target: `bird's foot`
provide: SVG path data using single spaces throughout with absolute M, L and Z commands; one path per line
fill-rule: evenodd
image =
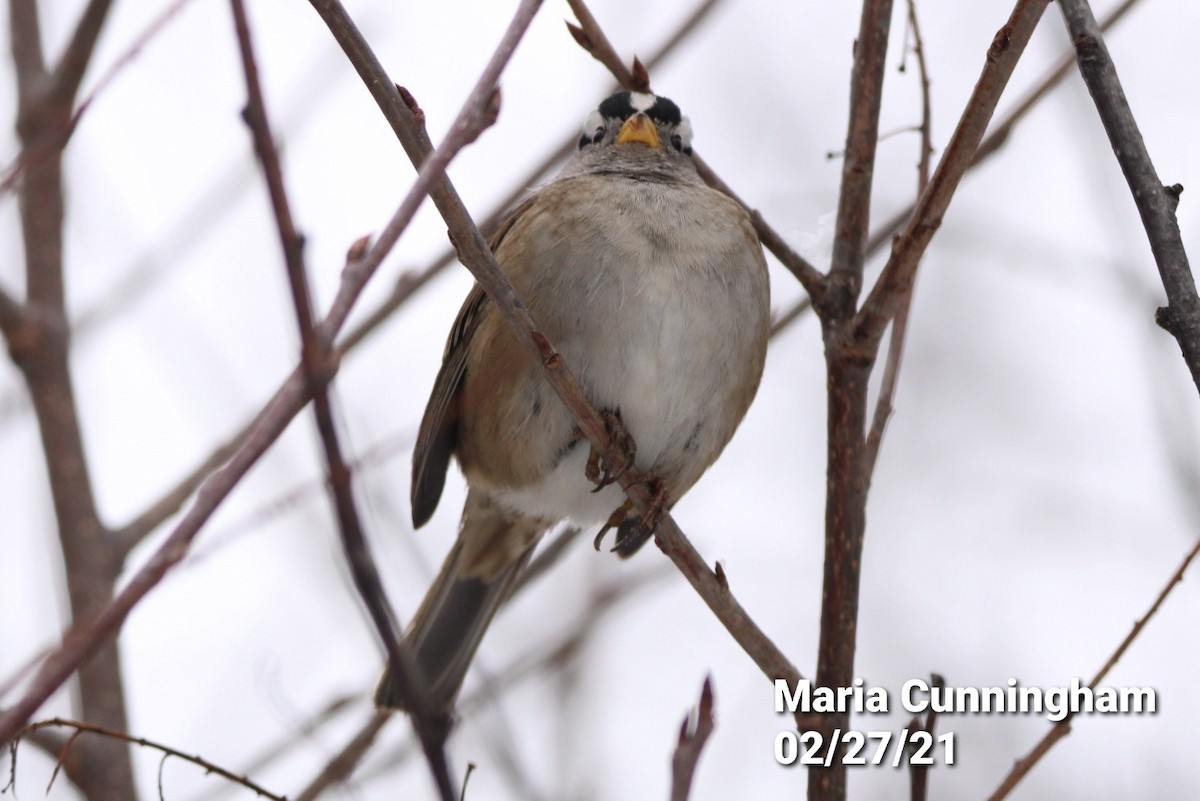
M 667 486 L 664 480 L 654 477 L 646 477 L 639 480 L 650 485 L 652 492 L 650 502 L 640 515 L 632 516 L 634 505 L 629 499 L 613 513 L 594 540 L 594 547 L 598 551 L 605 535 L 609 530 L 615 527 L 617 531 L 615 542 L 611 550 L 624 558 L 629 557 L 644 545 L 655 532 L 667 508 Z
M 636 456 L 636 444 L 631 436 L 624 428 L 619 411 L 603 410 L 600 414 L 604 422 L 612 447 L 617 453 L 617 461 L 613 464 L 593 446 L 590 451 L 585 470 L 586 477 L 596 485 L 592 492 L 597 492 L 617 481 L 633 466 Z

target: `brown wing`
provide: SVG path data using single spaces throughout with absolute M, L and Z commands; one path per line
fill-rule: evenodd
M 456 451 L 460 398 L 470 343 L 488 304 L 487 294 L 476 283 L 460 310 L 450 333 L 440 368 L 423 417 L 414 449 L 411 493 L 413 527 L 421 527 L 429 520 L 436 508 L 443 490 L 450 457 Z M 499 225 L 489 244 L 494 253 L 517 218 L 534 205 L 536 195 L 531 195 L 519 204 Z

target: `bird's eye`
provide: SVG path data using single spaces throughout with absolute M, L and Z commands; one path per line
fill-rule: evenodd
M 670 141 L 671 145 L 677 150 L 683 152 L 683 141 L 682 136 L 678 134 L 671 135 Z
M 603 139 L 604 133 L 604 128 L 600 127 L 595 130 L 591 137 L 591 143 L 597 144 Z

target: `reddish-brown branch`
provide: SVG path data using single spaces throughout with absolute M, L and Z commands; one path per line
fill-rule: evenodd
M 566 0 L 579 23 L 578 26 L 567 23 L 569 31 L 576 42 L 609 70 L 622 86 L 638 91 L 648 91 L 649 85 L 642 86 L 640 81 L 635 80 L 633 73 L 625 65 L 624 60 L 620 57 L 586 4 L 583 0 Z
M 892 6 L 891 0 L 866 0 L 863 4 L 859 33 L 855 43 L 855 55 L 850 88 L 850 118 L 848 124 L 827 294 L 814 305 L 826 326 L 839 327 L 852 316 L 862 285 L 862 276 L 868 228 L 876 146 L 878 141 L 878 120 L 881 101 Z
M 227 461 L 255 421 L 244 425 L 211 453 L 188 474 L 134 519 L 114 532 L 126 553 L 183 506 L 207 476 Z M 386 299 L 336 342 L 336 355 L 339 360 L 362 342 L 434 276 L 455 261 L 455 252 L 451 249 L 422 270 L 401 276 Z M 479 226 L 487 235 L 512 205 L 574 149 L 577 136 L 571 134 L 561 146 L 515 183 L 513 190 L 501 200 Z M 670 55 L 721 0 L 704 0 L 655 52 L 646 63 L 652 67 Z M 169 241 L 179 242 L 202 233 L 205 228 L 191 225 Z M 188 0 L 179 0 L 138 41 L 142 41 L 165 22 L 169 14 Z M 200 213 L 188 219 L 208 219 L 209 215 Z M 0 316 L 4 309 L 0 301 Z
M 181 760 L 197 766 L 207 774 L 213 774 L 244 787 L 261 797 L 275 801 L 287 801 L 283 796 L 272 793 L 244 776 L 240 776 L 213 763 L 197 755 L 192 755 L 158 742 L 146 738 L 133 736 L 124 731 L 73 720 L 54 718 L 32 723 L 22 729 L 17 736 L 22 739 L 28 737 L 36 732 L 57 728 L 73 730 L 72 738 L 66 742 L 63 753 L 59 754 L 60 764 L 71 757 L 69 752 L 75 747 L 73 743 L 75 736 L 81 733 L 89 733 L 105 738 L 158 751 L 167 756 Z
M 699 759 L 704 747 L 715 728 L 714 709 L 714 698 L 711 675 L 705 679 L 696 710 L 685 717 L 681 725 L 675 750 L 672 757 L 672 784 L 670 797 L 671 801 L 687 801 L 689 797 Z
M 73 103 L 81 83 L 89 65 L 103 27 L 108 18 L 112 0 L 90 0 L 81 15 L 69 42 L 54 72 L 54 86 L 52 92 L 57 103 L 68 109 Z
M 913 294 L 911 289 L 905 296 L 893 320 L 881 385 L 866 443 L 867 475 L 873 475 L 886 424 L 893 411 L 893 404 L 902 358 Z M 932 143 L 930 81 L 916 9 L 916 0 L 907 0 L 907 15 L 912 38 L 911 49 L 917 61 L 921 93 L 920 153 L 918 161 L 917 198 L 924 191 L 929 182 L 930 160 L 933 150 Z
M 90 60 L 99 31 L 107 15 L 108 0 L 88 3 L 58 68 L 48 75 L 42 54 L 36 5 L 25 0 L 15 0 L 10 7 L 18 95 L 17 130 L 23 150 L 50 141 L 46 156 L 27 169 L 20 186 L 19 209 L 25 261 L 26 301 L 7 298 L 3 304 L 4 331 L 10 354 L 25 379 L 38 424 L 62 555 L 67 594 L 73 622 L 88 620 L 109 603 L 122 560 L 100 518 L 95 502 L 69 363 L 70 339 L 66 315 L 63 243 L 64 204 L 62 143 L 52 139 L 69 119 L 75 93 Z M 94 723 L 122 730 L 127 725 L 121 666 L 116 645 L 110 642 L 92 652 L 79 671 L 79 699 L 81 716 Z M 88 741 L 80 750 L 79 769 L 74 777 L 82 794 L 94 798 L 136 799 L 128 750 L 119 741 Z
M 852 333 L 855 340 L 873 351 L 899 306 L 905 293 L 911 290 L 920 259 L 936 231 L 964 173 L 968 169 L 1007 82 L 1049 0 L 1019 0 L 1006 24 L 997 34 L 988 52 L 984 67 L 952 137 L 904 230 L 894 244 L 892 253 L 879 278 L 855 319 Z
M 454 787 L 445 753 L 445 725 L 434 721 L 406 660 L 395 619 L 365 537 L 353 495 L 351 473 L 340 448 L 328 386 L 337 368 L 331 342 L 320 337 L 315 329 L 311 294 L 303 252 L 303 240 L 295 225 L 261 87 L 243 0 L 230 0 L 248 94 L 245 116 L 263 172 L 275 219 L 302 344 L 302 362 L 306 378 L 313 393 L 313 410 L 329 473 L 329 481 L 341 538 L 354 582 L 400 681 L 401 692 L 411 713 L 411 721 L 424 748 L 428 764 L 443 801 L 454 801 Z
M 1026 116 L 1071 70 L 1076 65 L 1073 51 L 1064 57 L 996 123 L 990 128 L 986 137 L 981 141 L 969 166 L 968 172 L 1002 149 L 1012 132 Z M 890 243 L 894 237 L 912 217 L 917 205 L 915 201 L 910 205 L 894 214 L 870 236 L 867 246 L 868 258 Z M 1140 0 L 1126 0 L 1100 22 L 1101 31 L 1106 31 L 1123 18 Z M 812 305 L 806 297 L 780 315 L 776 328 L 781 328 L 798 318 Z
M 568 366 L 556 357 L 552 344 L 539 332 L 516 293 L 501 272 L 485 242 L 447 177 L 429 193 L 448 225 L 461 262 L 470 269 L 522 341 L 547 367 L 547 379 L 579 423 L 581 433 L 615 464 L 620 456 L 610 445 L 607 427 L 586 399 Z M 720 620 L 771 680 L 776 678 L 799 679 L 799 672 L 753 622 L 683 535 L 669 515 L 665 515 L 655 534 L 659 546 L 669 555 Z M 424 158 L 426 134 L 410 108 L 399 97 L 371 50 L 337 3 L 328 0 L 312 0 L 378 102 L 384 114 L 415 162 Z M 636 504 L 649 502 L 648 488 L 629 470 L 620 481 Z
M 852 684 L 857 625 L 861 559 L 865 530 L 865 509 L 868 483 L 864 454 L 868 379 L 874 354 L 863 355 L 848 347 L 843 332 L 853 316 L 861 286 L 882 89 L 892 5 L 890 0 L 866 0 L 863 5 L 851 79 L 850 113 L 830 272 L 823 298 L 814 298 L 814 307 L 821 320 L 826 346 L 828 408 L 827 425 L 827 469 L 824 568 L 816 680 L 821 687 L 846 687 Z M 811 801 L 840 801 L 846 797 L 846 769 L 840 758 L 827 767 L 808 771 L 808 796 Z M 827 715 L 815 723 L 830 742 L 833 728 L 847 729 L 848 714 Z
M 1135 622 L 1130 631 L 1090 681 L 1088 687 L 1094 691 L 1123 656 L 1147 624 L 1156 614 L 1175 587 L 1181 583 L 1187 570 L 1200 553 L 1200 540 L 1187 554 L 1145 614 Z M 1070 726 L 1074 713 L 1069 711 L 1061 721 L 1054 724 L 1046 734 L 1028 754 L 1016 761 L 1009 773 L 994 792 L 989 796 L 988 801 L 1002 801 L 1053 746 L 1070 732 Z
M 59 646 L 50 653 L 21 699 L 0 717 L 0 746 L 8 742 L 27 719 L 66 678 L 116 634 L 132 608 L 186 555 L 190 543 L 214 511 L 308 401 L 312 390 L 298 368 L 262 411 L 229 461 L 201 485 L 193 504 L 149 560 L 130 579 L 120 593 L 94 615 L 75 624 Z M 416 211 L 423 198 L 437 182 L 449 161 L 476 133 L 470 124 L 456 125 L 441 146 L 424 161 L 418 177 L 370 252 L 344 269 L 342 287 L 319 329 L 328 339 L 336 337 L 363 288 Z M 486 110 L 478 107 L 482 101 L 474 92 L 459 119 L 488 119 Z

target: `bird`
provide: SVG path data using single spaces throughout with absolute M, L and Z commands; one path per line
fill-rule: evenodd
M 770 296 L 767 264 L 750 216 L 739 203 L 702 182 L 692 158 L 692 125 L 674 101 L 650 92 L 620 91 L 606 98 L 588 115 L 576 150 L 553 179 L 530 193 L 503 220 L 489 242 L 497 262 L 606 423 L 628 435 L 621 442 L 632 468 L 653 482 L 657 505 L 669 509 L 717 459 L 744 417 L 761 383 L 770 328 Z M 468 485 L 458 536 L 405 634 L 402 645 L 426 710 L 450 716 L 470 664 L 498 607 L 507 598 L 543 535 L 564 519 L 582 527 L 607 522 L 618 527 L 614 551 L 629 557 L 653 532 L 657 515 L 632 516 L 611 464 L 599 458 L 545 378 L 543 365 L 522 345 L 478 283 L 465 300 L 452 327 L 414 447 L 411 497 L 414 528 L 428 523 L 440 499 L 452 456 L 456 459 Z M 374 696 L 379 708 L 405 709 L 405 692 L 393 666 L 387 667 Z

